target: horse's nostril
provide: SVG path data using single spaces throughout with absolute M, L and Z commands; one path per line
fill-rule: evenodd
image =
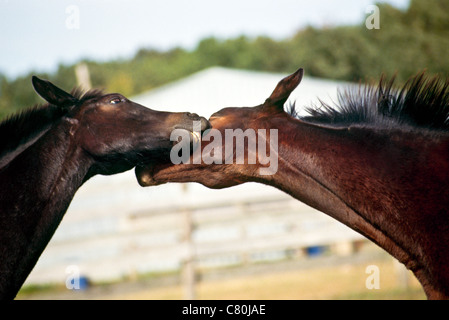
M 201 117 L 201 131 L 202 131 L 212 128 L 212 127 L 208 120 L 203 117 Z
M 186 115 L 187 117 L 192 118 L 198 119 L 200 118 L 198 114 L 194 113 L 187 112 Z

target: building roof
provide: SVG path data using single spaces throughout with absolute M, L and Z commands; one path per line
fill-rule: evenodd
M 211 114 L 225 107 L 255 106 L 264 102 L 269 96 L 277 84 L 286 74 L 242 70 L 219 67 L 211 67 L 182 79 L 133 97 L 132 100 L 143 105 L 156 110 L 175 112 L 189 111 L 208 118 Z M 305 76 L 299 86 L 294 90 L 286 104 L 287 105 L 293 101 L 297 101 L 297 107 L 308 106 L 317 101 L 318 97 L 326 102 L 336 98 L 337 87 L 344 85 L 344 82 L 320 79 Z

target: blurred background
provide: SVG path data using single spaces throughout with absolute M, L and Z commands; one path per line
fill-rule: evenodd
M 447 0 L 334 1 L 309 1 L 273 0 L 212 2 L 206 0 L 178 1 L 108 0 L 62 1 L 0 0 L 0 119 L 43 101 L 34 92 L 31 85 L 31 74 L 48 79 L 67 91 L 76 86 L 102 88 L 108 92 L 120 92 L 133 100 L 153 109 L 171 111 L 191 111 L 207 117 L 223 107 L 257 105 L 264 101 L 281 78 L 303 66 L 306 76 L 287 104 L 297 101 L 297 106 L 309 106 L 319 99 L 334 99 L 338 88 L 354 82 L 376 80 L 383 73 L 396 76 L 399 84 L 423 69 L 430 74 L 449 75 L 449 4 Z M 391 298 L 422 299 L 424 295 L 415 279 L 383 251 L 359 235 L 330 218 L 267 186 L 250 184 L 223 190 L 210 190 L 196 184 L 170 184 L 146 189 L 138 187 L 132 172 L 112 177 L 96 177 L 87 182 L 76 195 L 60 227 L 21 291 L 19 298 L 178 299 L 314 299 Z M 371 264 L 380 269 L 380 288 L 369 289 L 367 283 Z M 67 289 L 76 285 L 78 290 Z

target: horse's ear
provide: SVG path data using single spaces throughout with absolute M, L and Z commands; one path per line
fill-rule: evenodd
M 283 105 L 287 100 L 293 90 L 298 86 L 302 79 L 303 75 L 303 69 L 301 68 L 294 73 L 282 79 L 278 84 L 270 96 L 265 102 L 264 105 L 268 108 L 275 108 L 278 110 L 283 110 Z
M 34 75 L 32 78 L 32 82 L 34 90 L 45 100 L 51 104 L 62 107 L 68 107 L 74 105 L 78 100 L 70 94 L 52 84 L 51 82 L 44 80 L 40 79 Z

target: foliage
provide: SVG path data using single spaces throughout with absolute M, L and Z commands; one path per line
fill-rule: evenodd
M 383 3 L 378 5 L 380 12 L 380 29 L 367 29 L 363 20 L 360 25 L 319 28 L 308 27 L 299 31 L 291 38 L 277 41 L 266 37 L 250 38 L 243 36 L 232 39 L 219 39 L 212 37 L 203 39 L 194 50 L 188 51 L 179 47 L 164 52 L 145 48 L 138 51 L 131 60 L 116 60 L 103 63 L 85 60 L 90 72 L 92 85 L 110 92 L 114 91 L 129 96 L 151 89 L 211 66 L 221 66 L 235 68 L 289 73 L 302 66 L 305 70 L 307 75 L 326 78 L 353 81 L 376 79 L 383 73 L 390 75 L 397 74 L 397 79 L 401 82 L 425 68 L 431 74 L 449 75 L 449 61 L 447 57 L 449 49 L 449 2 L 445 0 L 411 0 L 409 8 L 403 11 Z M 43 101 L 33 92 L 30 80 L 32 74 L 12 80 L 8 79 L 0 74 L 0 118 L 8 114 Z M 71 89 L 76 83 L 74 65 L 68 66 L 60 65 L 55 74 L 39 74 L 65 89 Z

